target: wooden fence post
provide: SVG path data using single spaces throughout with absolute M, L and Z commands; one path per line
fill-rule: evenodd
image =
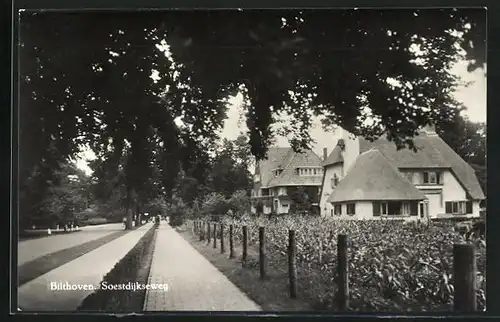
M 225 252 L 224 237 L 224 226 L 222 223 L 220 226 L 220 249 L 221 253 L 223 253 Z
M 213 248 L 216 248 L 217 244 L 217 223 L 214 223 L 213 226 Z
M 229 228 L 229 245 L 230 251 L 229 258 L 234 258 L 234 250 L 233 233 L 234 227 L 232 223 Z
M 246 225 L 242 227 L 243 238 L 242 245 L 243 249 L 242 254 L 242 261 L 243 265 L 245 265 L 247 258 L 248 234 L 247 227 Z
M 290 297 L 292 298 L 296 298 L 297 294 L 296 271 L 296 250 L 295 231 L 293 230 L 289 230 L 288 256 L 289 272 L 289 287 Z
M 210 244 L 211 238 L 210 223 L 211 222 L 207 222 L 207 245 Z
M 259 227 L 259 254 L 260 274 L 260 278 L 265 280 L 266 276 L 266 256 L 265 252 L 266 248 L 265 231 L 265 227 Z
M 348 235 L 338 235 L 338 240 L 337 244 L 338 250 L 337 254 L 338 258 L 338 292 L 337 296 L 338 306 L 339 310 L 344 311 L 348 310 L 349 306 L 349 287 L 348 264 L 348 246 L 347 248 L 348 240 Z
M 454 312 L 473 312 L 477 310 L 477 297 L 476 293 L 477 283 L 477 273 L 475 253 L 475 247 L 471 244 L 455 244 L 453 251 L 453 268 L 454 274 L 453 278 L 454 282 Z

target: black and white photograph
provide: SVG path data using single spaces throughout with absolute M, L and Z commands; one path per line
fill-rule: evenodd
M 13 282 L 17 295 L 17 312 L 98 312 L 102 313 L 193 312 L 273 312 L 423 314 L 486 312 L 486 150 L 487 8 L 379 8 L 256 9 L 20 10 L 16 14 L 18 33 L 15 37 L 18 130 L 17 211 L 13 220 L 18 222 Z

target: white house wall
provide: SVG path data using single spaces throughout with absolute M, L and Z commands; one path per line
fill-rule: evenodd
M 430 218 L 446 218 L 457 217 L 457 215 L 446 214 L 445 202 L 450 201 L 467 201 L 467 196 L 466 191 L 453 174 L 449 171 L 444 171 L 443 174 L 442 197 L 438 194 L 426 194 L 429 200 L 429 214 Z M 474 200 L 473 205 L 473 213 L 466 216 L 467 217 L 475 217 L 479 216 L 479 202 Z M 421 189 L 422 190 L 425 194 L 425 190 Z
M 323 184 L 321 193 L 320 204 L 320 210 L 322 216 L 329 216 L 331 213 L 332 208 L 333 210 L 333 205 L 327 201 L 329 197 L 333 190 L 331 186 L 331 181 L 335 173 L 339 177 L 339 181 L 342 177 L 342 173 L 343 167 L 342 163 L 332 165 L 325 168 Z
M 354 203 L 356 204 L 355 208 L 355 215 L 347 215 L 347 203 L 341 203 L 342 211 L 342 215 L 336 215 L 329 211 L 327 217 L 330 217 L 334 219 L 345 220 L 360 220 L 373 219 L 373 209 L 372 202 L 368 201 L 359 201 Z M 333 205 L 332 208 L 333 210 Z
M 360 153 L 360 146 L 359 139 L 343 129 L 342 137 L 344 141 L 345 148 L 342 154 L 343 159 L 344 163 L 344 174 L 345 176 L 354 163 L 356 159 Z

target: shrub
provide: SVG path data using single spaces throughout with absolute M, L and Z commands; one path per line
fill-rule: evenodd
M 299 217 L 285 216 L 274 218 L 245 216 L 241 218 L 224 217 L 222 221 L 227 225 L 236 224 L 234 235 L 236 242 L 241 242 L 241 225 L 249 226 L 249 245 L 258 244 L 258 226 L 265 226 L 269 264 L 286 270 L 287 258 L 288 229 L 296 229 L 297 255 L 297 272 L 301 291 L 304 297 L 312 299 L 316 307 L 332 309 L 335 296 L 334 278 L 336 274 L 337 260 L 337 234 L 345 234 L 349 235 L 349 261 L 351 300 L 351 308 L 355 311 L 390 311 L 397 312 L 420 311 L 450 311 L 453 303 L 453 287 L 452 279 L 453 259 L 452 250 L 455 243 L 465 242 L 464 236 L 453 230 L 454 222 L 442 222 L 425 225 L 395 221 L 357 221 L 337 220 L 315 217 Z M 477 249 L 478 285 L 478 310 L 485 310 L 486 241 L 478 238 L 475 242 Z
M 104 224 L 108 223 L 108 220 L 106 218 L 100 217 L 96 217 L 92 218 L 89 218 L 85 223 L 88 225 L 97 225 Z

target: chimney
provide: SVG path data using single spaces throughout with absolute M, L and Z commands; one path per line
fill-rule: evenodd
M 344 138 L 343 140 L 342 138 L 338 140 L 337 145 L 340 147 L 342 151 L 345 151 L 345 143 Z
M 328 153 L 328 151 L 326 147 L 323 149 L 323 161 L 325 161 L 327 159 L 328 155 L 327 151 Z

